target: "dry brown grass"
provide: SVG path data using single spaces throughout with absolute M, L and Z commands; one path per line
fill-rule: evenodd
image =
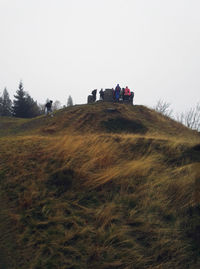
M 193 134 L 186 137 L 149 131 L 145 134 L 95 132 L 91 133 L 72 132 L 67 134 L 58 132 L 59 123 L 45 128 L 48 134 L 48 128 L 55 130 L 46 136 L 43 127 L 41 132 L 37 130 L 37 134 L 17 137 L 1 138 L 0 145 L 1 160 L 0 165 L 0 173 L 1 191 L 7 198 L 6 204 L 10 221 L 16 229 L 14 232 L 19 250 L 20 261 L 15 268 L 60 268 L 90 268 L 106 269 L 115 268 L 121 269 L 144 268 L 198 268 L 200 264 L 199 255 L 200 248 L 199 241 L 200 236 L 199 225 L 200 183 L 199 179 L 200 169 L 199 151 L 192 150 L 194 146 L 200 143 L 199 137 Z M 143 113 L 139 111 L 144 119 L 148 115 L 151 119 L 155 116 L 153 111 Z M 139 113 L 125 108 L 128 116 Z M 166 123 L 166 119 L 162 118 L 161 125 Z M 76 113 L 81 115 L 81 111 L 77 110 Z

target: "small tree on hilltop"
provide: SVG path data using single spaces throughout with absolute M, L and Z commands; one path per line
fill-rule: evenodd
M 73 106 L 73 101 L 71 95 L 69 95 L 67 102 L 67 107 L 72 106 Z
M 57 100 L 54 102 L 53 102 L 52 106 L 52 110 L 55 111 L 61 109 L 61 102 Z
M 6 88 L 5 88 L 1 97 L 0 98 L 0 116 L 11 116 L 12 114 L 12 102 L 9 96 L 9 94 Z

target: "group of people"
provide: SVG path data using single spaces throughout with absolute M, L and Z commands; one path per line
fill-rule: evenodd
M 128 101 L 133 104 L 134 92 L 129 89 L 127 85 L 126 88 L 121 88 L 118 83 L 116 87 L 112 89 L 113 99 L 115 102 L 124 101 Z M 105 93 L 102 88 L 99 92 L 100 96 L 100 100 L 103 100 L 104 102 L 104 97 Z M 96 97 L 97 91 L 96 89 L 92 91 L 93 100 L 94 102 L 96 101 Z
M 114 100 L 118 102 L 119 102 L 120 98 L 121 99 L 124 101 L 132 101 L 133 103 L 134 93 L 133 91 L 132 93 L 128 87 L 127 85 L 126 88 L 121 88 L 118 83 L 113 93 L 114 95 Z
M 119 102 L 122 101 L 126 101 L 129 103 L 133 104 L 134 92 L 129 89 L 127 85 L 126 88 L 121 88 L 118 83 L 117 86 L 114 88 L 108 90 L 111 91 L 111 101 Z M 51 100 L 47 102 L 45 106 L 45 114 L 48 115 L 53 116 L 52 111 L 52 105 L 53 101 Z M 92 91 L 92 95 L 90 96 L 88 96 L 92 98 L 91 102 L 95 102 L 96 101 L 97 89 L 96 89 Z M 104 101 L 105 99 L 105 92 L 102 88 L 99 92 L 100 96 L 100 100 Z

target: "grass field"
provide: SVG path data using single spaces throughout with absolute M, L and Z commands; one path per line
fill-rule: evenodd
M 105 104 L 101 104 L 76 106 L 59 111 L 51 118 L 42 116 L 31 120 L 0 118 L 0 193 L 1 209 L 0 220 L 1 224 L 0 241 L 1 259 L 0 268 L 33 269 L 55 269 L 87 269 L 116 269 L 149 268 L 153 269 L 178 268 L 200 268 L 200 135 L 178 123 L 154 111 L 142 106 L 128 106 L 117 104 Z

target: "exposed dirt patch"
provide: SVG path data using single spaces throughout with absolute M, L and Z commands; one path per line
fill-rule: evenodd
M 107 130 L 105 131 L 114 132 L 126 132 L 135 133 L 139 133 L 143 134 L 147 132 L 148 130 L 141 122 L 136 120 L 137 121 L 127 119 L 122 117 L 117 117 L 119 118 L 112 119 L 106 120 L 108 121 L 103 121 L 101 122 L 102 126 Z
M 198 144 L 194 146 L 193 149 L 193 150 L 198 151 L 200 152 L 200 144 Z

